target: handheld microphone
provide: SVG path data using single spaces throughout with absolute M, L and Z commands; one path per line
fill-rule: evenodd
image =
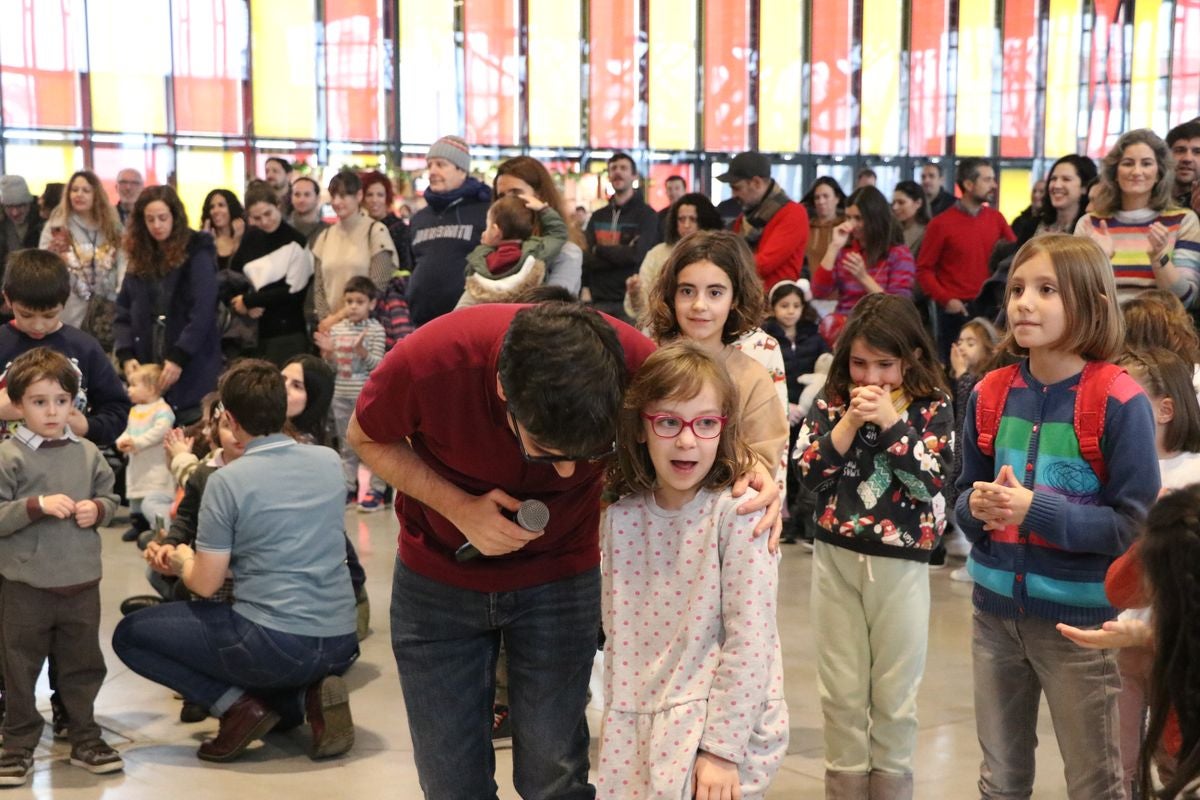
M 546 504 L 540 500 L 530 499 L 522 502 L 519 508 L 515 513 L 506 511 L 502 513 L 526 531 L 537 533 L 543 531 L 549 522 L 550 513 Z M 458 562 L 465 562 L 481 555 L 480 551 L 471 543 L 467 542 L 456 550 L 455 557 Z

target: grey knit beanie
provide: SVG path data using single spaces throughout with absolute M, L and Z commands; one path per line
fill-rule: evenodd
M 470 172 L 470 156 L 469 147 L 465 140 L 460 137 L 447 135 L 442 137 L 431 146 L 427 154 L 427 160 L 436 157 L 443 158 L 456 166 L 464 172 Z

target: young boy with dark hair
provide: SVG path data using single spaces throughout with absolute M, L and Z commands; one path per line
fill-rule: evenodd
M 69 426 L 79 385 L 78 371 L 63 354 L 41 346 L 18 357 L 7 371 L 8 399 L 24 421 L 11 438 L 0 444 L 0 627 L 7 700 L 0 757 L 0 785 L 22 785 L 27 779 L 44 722 L 36 707 L 35 684 L 48 655 L 56 660 L 58 690 L 70 723 L 71 763 L 98 775 L 123 769 L 123 760 L 103 739 L 93 716 L 93 703 L 107 672 L 99 645 L 101 557 L 97 527 L 112 516 L 117 506 L 113 473 L 93 443 L 78 439 Z
M 386 351 L 386 335 L 381 323 L 370 317 L 376 306 L 377 289 L 369 278 L 357 276 L 347 280 L 343 290 L 343 308 L 346 316 L 332 328 L 328 334 L 318 333 L 316 339 L 324 357 L 334 367 L 336 374 L 332 409 L 338 434 L 347 494 L 347 505 L 357 504 L 361 512 L 368 513 L 380 510 L 385 506 L 386 483 L 372 475 L 369 490 L 362 501 L 358 502 L 358 456 L 346 441 L 346 431 L 360 392 L 371 372 L 382 360 Z
M 481 243 L 467 257 L 465 290 L 456 307 L 493 302 L 511 302 L 514 296 L 524 290 L 542 284 L 548 264 L 556 258 L 567 241 L 568 227 L 558 212 L 533 195 L 500 197 L 488 210 L 486 227 L 481 237 Z M 542 235 L 533 235 L 539 223 Z
M 70 292 L 70 282 L 67 266 L 58 255 L 45 250 L 27 249 L 15 252 L 10 256 L 4 276 L 3 293 L 14 314 L 13 320 L 0 328 L 0 370 L 6 370 L 16 357 L 36 347 L 47 347 L 63 354 L 75 368 L 79 378 L 80 389 L 68 421 L 72 433 L 88 439 L 99 447 L 111 445 L 125 428 L 131 405 L 117 372 L 97 341 L 90 335 L 61 321 L 60 316 Z M 5 394 L 0 390 L 0 419 L 12 430 L 21 419 Z

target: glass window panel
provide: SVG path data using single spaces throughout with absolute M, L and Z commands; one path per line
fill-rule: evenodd
M 877 177 L 876 186 L 889 202 L 890 202 L 895 185 L 902 180 L 900 166 L 893 164 L 874 164 L 869 167 L 876 172 Z
M 992 149 L 991 131 L 993 86 L 993 58 L 996 38 L 993 0 L 959 0 L 958 63 L 956 90 L 955 141 L 956 154 L 960 156 L 990 156 Z
M 1200 0 L 1176 0 L 1174 6 L 1174 25 L 1175 37 L 1171 67 L 1171 94 L 1170 125 L 1175 126 L 1200 115 L 1200 47 L 1196 47 L 1195 31 L 1200 31 Z
M 759 137 L 759 149 L 766 152 L 794 153 L 800 151 L 802 144 L 802 124 L 801 93 L 804 66 L 803 39 L 805 18 L 803 0 L 761 0 L 759 21 L 760 25 L 758 103 Z
M 520 136 L 517 103 L 520 64 L 517 51 L 517 8 L 511 0 L 474 0 L 464 5 L 465 55 L 466 139 L 473 144 L 503 145 L 519 143 Z
M 894 155 L 900 152 L 900 88 L 902 13 L 902 4 L 891 0 L 863 0 L 861 105 L 862 113 L 860 153 Z
M 177 192 L 187 212 L 190 226 L 198 227 L 204 199 L 213 188 L 226 188 L 235 192 L 240 199 L 243 194 L 242 188 L 245 182 L 245 166 L 243 152 L 237 151 L 180 149 L 177 154 L 176 167 Z
M 163 133 L 167 131 L 166 102 L 171 69 L 169 4 L 153 0 L 88 0 L 88 36 L 92 125 L 95 130 L 128 133 L 136 132 Z
M 819 177 L 828 176 L 837 181 L 847 195 L 852 193 L 854 185 L 854 169 L 851 165 L 842 163 L 828 163 L 818 163 L 813 180 Z
M 172 5 L 174 32 L 174 72 L 175 126 L 177 132 L 240 135 L 244 132 L 244 118 L 242 85 L 249 42 L 249 21 L 245 3 L 238 0 L 173 0 Z
M 704 36 L 704 149 L 740 153 L 747 149 L 748 117 L 748 62 L 749 54 L 748 8 L 745 0 L 708 0 L 704 4 L 705 15 Z
M 527 83 L 530 145 L 537 147 L 577 147 L 581 144 L 580 107 L 581 100 L 579 75 L 581 67 L 581 7 L 579 3 L 570 3 L 559 0 L 529 0 L 529 34 Z
M 791 198 L 801 198 L 805 192 L 803 180 L 804 174 L 803 166 L 798 163 L 788 163 L 773 163 L 771 169 L 772 177 Z
M 590 52 L 589 69 L 589 129 L 591 145 L 597 148 L 631 148 L 637 144 L 639 118 L 638 17 L 637 5 L 634 0 L 612 0 L 612 2 L 590 2 L 589 27 Z
M 1001 107 L 1000 155 L 1004 157 L 1029 158 L 1033 156 L 1033 138 L 1036 116 L 1038 65 L 1038 0 L 1006 0 L 1004 10 L 1003 57 Z
M 463 126 L 458 87 L 460 63 L 455 47 L 454 0 L 400 0 L 399 6 L 401 141 L 413 144 L 431 144 L 443 135 L 463 135 Z
M 325 0 L 325 81 L 327 132 L 331 140 L 379 140 L 384 138 L 383 109 L 381 78 L 384 70 L 379 0 Z
M 819 23 L 819 35 L 813 35 L 811 42 L 811 70 L 809 151 L 813 153 L 830 154 L 843 154 L 852 152 L 852 135 L 855 113 L 851 91 L 852 3 L 848 0 L 812 0 L 812 20 Z M 814 33 L 818 30 L 814 23 Z
M 936 156 L 945 154 L 946 142 L 947 72 L 947 0 L 912 0 L 912 12 L 910 33 L 909 132 L 909 154 L 921 156 Z
M 9 141 L 3 144 L 6 168 L 10 173 L 19 174 L 25 178 L 31 193 L 39 197 L 48 182 L 66 182 L 73 172 L 83 168 L 84 164 L 82 148 L 72 144 L 26 144 Z
M 1032 173 L 1030 169 L 1012 168 L 1002 168 L 999 175 L 998 210 L 1004 215 L 1005 219 L 1011 222 L 1030 204 L 1030 194 L 1033 183 Z
M 696 147 L 695 121 L 697 84 L 696 75 L 697 53 L 696 24 L 696 4 L 690 0 L 653 0 L 650 5 L 649 30 L 649 146 L 655 149 L 691 150 Z
M 1169 49 L 1170 13 L 1169 5 L 1161 0 L 1138 0 L 1135 6 L 1132 51 L 1132 63 L 1130 87 L 1130 108 L 1129 129 L 1148 128 L 1164 131 L 1168 128 L 1166 101 L 1170 53 Z
M 1078 130 L 1082 33 L 1081 0 L 1050 0 L 1047 42 L 1055 43 L 1047 51 L 1046 98 L 1044 152 L 1047 157 L 1056 159 L 1062 155 L 1079 152 Z
M 27 4 L 18 18 L 16 9 L 7 7 L 0 28 L 0 91 L 3 97 L 3 108 L 0 117 L 6 127 L 78 127 L 82 125 L 79 73 L 84 67 L 84 0 L 37 0 Z
M 254 136 L 263 138 L 312 139 L 317 137 L 317 66 L 315 20 L 315 6 L 310 2 L 298 3 L 293 0 L 255 0 L 250 4 L 254 123 Z
M 1086 153 L 1094 158 L 1102 157 L 1122 131 L 1126 84 L 1125 65 L 1128 57 L 1125 38 L 1126 17 L 1124 0 L 1094 0 L 1094 14 L 1090 44 L 1090 61 L 1088 73 L 1087 99 L 1082 108 L 1086 123 Z

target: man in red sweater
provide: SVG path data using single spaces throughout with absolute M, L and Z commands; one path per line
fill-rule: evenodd
M 922 289 L 938 306 L 936 331 L 941 359 L 947 360 L 951 346 L 968 317 L 966 303 L 975 299 L 989 274 L 989 259 L 996 243 L 1001 240 L 1015 241 L 1015 235 L 1001 214 L 986 204 L 994 200 L 997 183 L 994 168 L 982 158 L 965 158 L 956 167 L 956 181 L 963 195 L 952 207 L 932 219 L 926 230 L 917 261 L 917 279 Z
M 770 161 L 758 152 L 746 152 L 734 157 L 728 172 L 717 179 L 730 185 L 731 191 L 743 208 L 743 213 L 734 221 L 733 230 L 743 236 L 754 252 L 757 271 L 767 291 L 781 280 L 795 280 L 800 277 L 809 234 L 809 219 L 803 205 L 792 201 L 783 190 L 770 176 Z

